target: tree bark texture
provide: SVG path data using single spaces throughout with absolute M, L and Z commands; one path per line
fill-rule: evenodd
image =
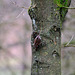
M 61 42 L 61 38 L 60 23 L 61 25 L 59 10 L 57 10 L 57 6 L 54 2 L 53 0 L 32 0 L 32 6 L 35 5 L 36 5 L 32 10 L 30 15 L 32 19 L 33 23 L 33 32 L 35 32 L 39 33 L 39 34 L 41 38 L 41 44 L 39 45 L 38 46 L 36 51 L 36 48 L 33 48 L 33 57 L 32 61 L 33 59 L 32 68 L 32 75 L 61 75 L 61 46 L 60 48 Z M 32 34 L 32 39 L 34 42 L 35 38 L 33 39 L 34 36 Z

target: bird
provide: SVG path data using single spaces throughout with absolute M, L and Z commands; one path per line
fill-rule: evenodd
M 35 49 L 37 49 L 41 43 L 41 39 L 40 35 L 37 35 L 35 39 L 34 40 L 34 45 Z

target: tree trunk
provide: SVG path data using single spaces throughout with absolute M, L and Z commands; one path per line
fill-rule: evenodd
M 29 12 L 31 12 L 33 13 L 29 15 L 31 16 L 33 23 L 33 29 L 34 31 L 32 32 L 36 34 L 36 35 L 35 35 L 33 36 L 32 36 L 32 40 L 35 41 L 35 38 L 38 36 L 35 36 L 38 35 L 40 35 L 41 39 L 41 43 L 36 46 L 35 47 L 35 42 L 32 43 L 34 43 L 33 50 L 33 56 L 32 71 L 32 75 L 61 75 L 61 46 L 60 48 L 61 42 L 60 43 L 61 39 L 60 23 L 61 25 L 59 10 L 57 10 L 57 7 L 53 0 L 32 0 L 32 6 L 35 5 L 37 5 Z M 37 34 L 35 32 L 40 33 L 38 34 Z M 34 37 L 34 40 L 33 38 Z

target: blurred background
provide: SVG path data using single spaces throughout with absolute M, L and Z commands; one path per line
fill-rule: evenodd
M 61 57 L 62 55 L 61 62 L 61 67 L 62 65 L 61 70 L 62 74 L 60 75 L 75 75 L 75 9 L 69 9 L 65 19 L 65 22 L 63 24 L 63 28 L 61 36 L 61 44 L 62 42 L 61 47 L 62 47 L 61 50 Z M 75 7 L 75 0 L 71 0 L 71 4 L 70 7 Z
M 30 18 L 28 14 L 28 8 L 29 8 L 31 4 L 31 0 L 0 0 L 0 75 L 30 75 L 31 73 L 31 64 L 32 58 L 31 43 L 31 39 L 32 27 L 32 23 Z

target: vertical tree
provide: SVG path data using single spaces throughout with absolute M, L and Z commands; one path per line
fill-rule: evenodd
M 61 75 L 61 58 L 60 60 L 61 54 L 61 28 L 62 18 L 65 18 L 60 16 L 62 16 L 62 10 L 63 10 L 65 9 L 62 4 L 63 3 L 61 3 L 63 1 L 59 0 L 55 1 L 56 0 L 32 0 L 32 6 L 36 5 L 35 6 L 35 7 L 31 9 L 30 9 L 29 13 L 31 17 L 33 24 L 33 33 L 32 37 L 33 45 L 33 56 L 32 71 L 32 75 Z M 63 11 L 64 12 L 65 15 L 66 13 L 67 12 Z M 61 1 L 61 2 L 58 2 L 60 1 Z
M 34 41 L 36 36 L 37 38 L 38 33 L 41 38 L 41 42 L 40 45 L 39 43 L 37 47 L 34 45 L 36 48 L 34 49 L 33 47 L 33 60 L 32 71 L 32 75 L 42 75 L 40 74 L 44 75 L 48 74 L 46 75 L 60 75 L 61 73 L 61 62 L 60 55 L 61 57 L 60 48 L 61 50 L 60 46 L 61 40 L 60 41 L 61 36 L 60 25 L 60 19 L 59 10 L 57 10 L 57 5 L 53 3 L 55 2 L 52 0 L 41 0 L 35 1 L 37 0 L 32 0 L 32 5 L 36 4 L 34 5 L 36 5 L 35 8 L 32 9 L 33 14 L 31 14 L 31 16 L 33 23 L 33 30 L 34 28 L 33 34 L 35 35 L 31 36 L 35 38 L 33 39 Z

